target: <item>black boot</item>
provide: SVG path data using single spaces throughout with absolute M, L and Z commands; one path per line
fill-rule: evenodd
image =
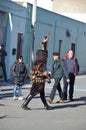
M 30 101 L 33 97 L 32 95 L 28 95 L 23 103 L 21 107 L 26 110 L 30 110 L 31 109 L 27 107 L 29 106 L 27 106 Z
M 25 110 L 30 110 L 32 109 L 28 108 L 28 106 L 23 106 L 21 107 Z

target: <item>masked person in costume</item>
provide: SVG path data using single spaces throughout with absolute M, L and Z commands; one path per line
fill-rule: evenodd
M 27 96 L 25 101 L 23 102 L 22 107 L 22 108 L 26 110 L 31 109 L 29 108 L 28 107 L 29 102 L 35 97 L 33 96 L 35 96 L 40 93 L 40 97 L 43 104 L 44 104 L 44 108 L 47 110 L 50 110 L 51 108 L 47 103 L 46 99 L 45 98 L 45 94 L 44 90 L 45 84 L 45 79 L 49 79 L 48 80 L 50 83 L 50 78 L 48 77 L 48 73 L 47 72 L 42 70 L 42 63 L 40 61 L 36 60 L 34 63 L 34 64 L 30 73 L 30 77 L 32 85 L 32 87 L 31 87 L 29 95 Z

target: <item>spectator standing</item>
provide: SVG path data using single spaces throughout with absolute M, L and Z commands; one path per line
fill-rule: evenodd
M 22 86 L 24 82 L 26 74 L 27 70 L 26 72 L 26 67 L 23 61 L 23 57 L 22 56 L 18 56 L 18 57 L 14 63 L 11 68 L 11 78 L 14 84 L 13 93 L 13 99 L 16 100 L 17 98 L 17 96 L 16 92 L 18 88 L 18 96 L 19 96 L 18 100 L 23 100 L 22 95 Z
M 4 45 L 0 45 L 0 67 L 2 67 L 3 74 L 4 76 L 4 80 L 7 81 L 6 66 L 5 63 L 5 56 L 7 56 L 7 53 L 4 47 Z
M 74 57 L 73 52 L 72 50 L 69 50 L 66 56 L 63 57 L 64 62 L 66 66 L 70 81 L 69 86 L 69 100 L 72 101 L 73 101 L 74 88 L 75 78 L 79 71 L 79 67 L 78 60 Z M 64 75 L 63 80 L 64 86 L 63 86 L 64 100 L 67 100 L 67 96 L 68 84 L 66 80 L 66 78 Z

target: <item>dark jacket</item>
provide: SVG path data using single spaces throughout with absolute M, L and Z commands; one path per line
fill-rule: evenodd
M 5 61 L 5 56 L 7 56 L 7 52 L 6 51 L 2 49 L 1 51 L 0 49 L 0 63 L 4 63 Z
M 13 82 L 14 83 L 20 85 L 22 85 L 24 82 L 27 70 L 26 72 L 26 68 L 25 65 L 22 61 L 21 63 L 19 62 L 14 62 L 14 63 L 11 68 L 11 78 Z
M 61 61 L 60 59 L 56 61 L 54 61 L 54 64 L 52 66 L 52 70 L 53 68 L 52 73 L 54 78 L 62 78 L 63 75 L 65 75 L 68 80 L 68 74 L 64 63 L 62 59 Z

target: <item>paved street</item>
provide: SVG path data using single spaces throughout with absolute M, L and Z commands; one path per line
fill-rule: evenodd
M 57 92 L 53 103 L 51 106 L 52 106 L 52 110 L 45 110 L 43 107 L 43 105 L 38 95 L 30 102 L 29 107 L 32 109 L 27 111 L 22 109 L 21 106 L 21 105 L 23 101 L 15 100 L 14 102 L 12 95 L 13 97 L 13 86 L 10 82 L 6 83 L 0 81 L 1 82 L 0 89 L 0 130 L 86 130 L 86 75 L 80 75 L 82 76 L 77 76 L 75 84 L 74 102 L 69 102 L 69 100 L 65 101 L 65 103 L 59 104 L 54 103 L 59 99 L 58 93 Z M 51 84 L 46 83 L 45 91 L 46 93 L 46 98 L 48 98 L 54 81 L 53 82 L 53 79 Z M 22 91 L 23 93 L 23 97 L 25 98 L 28 93 L 31 86 L 30 84 L 25 84 Z

